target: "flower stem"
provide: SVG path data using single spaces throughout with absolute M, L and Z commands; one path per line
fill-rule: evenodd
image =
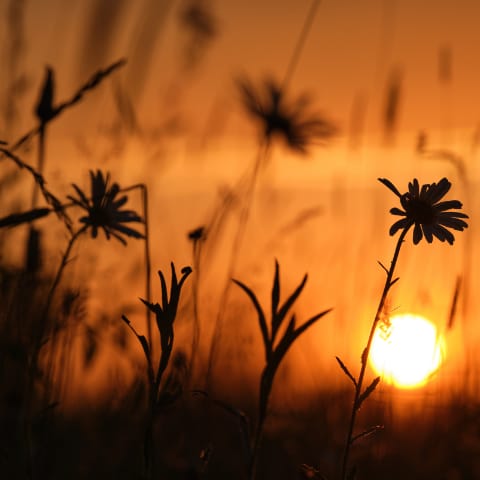
M 351 446 L 353 442 L 353 433 L 355 425 L 357 413 L 359 409 L 359 399 L 362 394 L 362 389 L 372 342 L 374 334 L 384 308 L 388 293 L 395 280 L 392 280 L 394 272 L 404 238 L 410 227 L 408 227 L 402 230 L 397 242 L 390 267 L 387 272 L 387 276 L 382 293 L 370 331 L 366 346 L 362 354 L 361 363 L 361 367 L 358 379 L 356 383 L 354 400 L 352 404 L 352 410 L 344 449 L 341 479 L 346 480 Z

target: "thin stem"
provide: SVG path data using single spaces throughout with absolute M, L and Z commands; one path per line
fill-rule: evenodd
M 95 89 L 102 81 L 117 69 L 123 67 L 126 63 L 126 59 L 121 59 L 107 67 L 99 70 L 92 75 L 87 82 L 80 87 L 70 98 L 57 106 L 48 121 L 49 122 L 44 122 L 44 125 L 51 122 L 66 110 L 72 107 L 81 101 L 84 97 L 84 95 Z M 41 129 L 41 124 L 26 133 L 20 138 L 10 147 L 10 151 L 14 152 L 33 137 L 39 133 Z M 0 161 L 2 158 L 0 155 Z
M 349 425 L 344 450 L 341 479 L 346 480 L 347 476 L 347 471 L 353 436 L 353 431 L 355 426 L 356 416 L 359 409 L 359 399 L 362 393 L 362 389 L 369 356 L 374 334 L 382 313 L 388 293 L 393 283 L 392 279 L 404 238 L 410 227 L 406 227 L 401 233 L 398 239 L 393 257 L 387 275 L 383 290 L 371 328 L 366 346 L 362 354 L 360 374 L 355 389 L 355 393 Z
M 252 449 L 251 450 L 251 458 L 249 470 L 249 480 L 255 480 L 257 472 L 258 461 L 259 455 L 260 446 L 260 442 L 263 432 L 263 428 L 266 418 L 266 414 L 264 414 L 259 418 L 253 439 Z
M 48 315 L 55 292 L 59 284 L 64 270 L 68 262 L 71 251 L 75 242 L 79 237 L 79 236 L 85 232 L 88 227 L 84 226 L 72 235 L 70 239 L 61 261 L 60 265 L 58 269 L 54 280 L 48 294 L 47 299 L 42 315 L 42 320 L 45 321 Z
M 41 122 L 38 132 L 38 150 L 37 171 L 39 175 L 43 177 L 45 162 L 45 155 L 46 133 L 46 124 L 43 122 Z M 39 185 L 35 182 L 33 186 L 32 199 L 31 208 L 33 209 L 37 208 L 38 203 Z
M 193 293 L 193 329 L 192 336 L 191 353 L 189 365 L 189 373 L 190 381 L 193 377 L 193 370 L 195 363 L 195 358 L 197 354 L 200 335 L 200 326 L 198 306 L 199 285 L 200 277 L 200 261 L 201 245 L 202 239 L 193 239 L 193 260 L 194 276 L 192 289 Z
M 311 7 L 308 13 L 293 53 L 290 59 L 286 72 L 282 86 L 282 90 L 285 90 L 292 77 L 295 70 L 297 66 L 303 49 L 318 8 L 320 4 L 320 0 L 313 0 Z
M 55 292 L 60 282 L 64 270 L 68 262 L 71 251 L 75 242 L 87 227 L 85 226 L 73 234 L 70 239 L 51 287 L 48 293 L 46 302 L 40 318 L 40 327 L 45 326 Z M 40 351 L 45 340 L 44 336 L 37 332 L 37 337 L 30 361 L 29 372 L 27 380 L 25 396 L 27 403 L 32 401 L 35 373 Z M 27 458 L 27 478 L 33 479 L 33 457 L 31 424 L 30 413 L 28 407 L 24 414 L 24 429 L 26 442 Z
M 231 284 L 230 280 L 234 275 L 239 257 L 239 251 L 241 247 L 249 218 L 254 194 L 260 168 L 265 162 L 268 157 L 270 149 L 270 142 L 267 137 L 260 145 L 253 168 L 252 174 L 249 180 L 245 194 L 245 200 L 241 211 L 237 230 L 233 242 L 232 252 L 227 272 L 227 281 L 221 295 L 219 309 L 215 321 L 213 335 L 208 359 L 206 377 L 206 388 L 209 389 L 211 382 L 212 370 L 216 355 L 219 342 L 222 334 L 223 320 L 224 315 L 229 296 Z
M 148 191 L 146 185 L 141 184 L 143 210 L 145 229 L 145 247 L 144 251 L 145 261 L 145 280 L 146 298 L 147 302 L 151 303 L 151 259 L 150 248 L 148 202 Z M 149 308 L 146 308 L 147 338 L 150 345 L 151 355 L 153 355 L 152 323 L 151 318 L 151 312 Z
M 137 184 L 121 189 L 120 191 L 125 193 L 132 190 L 140 189 L 141 195 L 144 221 L 145 243 L 144 253 L 145 263 L 145 294 L 147 302 L 151 303 L 151 252 L 150 245 L 149 222 L 148 190 L 146 184 L 140 183 L 142 184 Z M 147 338 L 151 350 L 150 352 L 153 359 L 152 319 L 151 318 L 152 313 L 149 308 L 146 308 L 146 316 Z
M 267 411 L 271 392 L 273 384 L 273 378 L 276 370 L 272 371 L 267 363 L 267 365 L 262 373 L 260 380 L 260 396 L 258 406 L 258 418 L 253 439 L 251 450 L 251 456 L 249 470 L 249 480 L 255 480 L 257 472 L 257 468 L 261 441 L 263 434 L 263 429 L 267 415 Z

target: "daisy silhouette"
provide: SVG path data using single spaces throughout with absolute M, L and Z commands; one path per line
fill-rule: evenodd
M 437 183 L 425 184 L 420 187 L 418 180 L 416 179 L 409 183 L 407 192 L 402 195 L 389 179 L 379 178 L 378 180 L 399 197 L 403 210 L 395 207 L 390 210 L 391 214 L 404 217 L 392 225 L 389 233 L 393 236 L 398 231 L 404 229 L 408 230 L 413 224 L 413 244 L 418 244 L 424 236 L 428 243 L 432 243 L 434 236 L 442 242 L 447 241 L 451 246 L 456 238 L 448 229 L 462 231 L 469 226 L 463 219 L 470 218 L 466 214 L 455 210 L 462 209 L 462 203 L 457 200 L 440 201 L 450 190 L 451 184 L 447 178 L 443 178 Z

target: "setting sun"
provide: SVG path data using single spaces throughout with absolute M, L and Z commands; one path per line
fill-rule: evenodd
M 438 334 L 435 325 L 423 317 L 412 314 L 404 314 L 390 317 L 390 325 L 383 325 L 378 327 L 374 335 L 370 356 L 370 363 L 375 372 L 379 375 L 388 383 L 400 388 L 415 388 L 424 385 L 433 373 L 438 370 L 445 356 L 445 343 L 443 337 Z

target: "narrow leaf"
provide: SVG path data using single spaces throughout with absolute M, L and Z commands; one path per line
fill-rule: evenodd
M 355 378 L 348 369 L 341 359 L 337 356 L 335 357 L 340 367 L 347 377 L 351 380 L 355 387 L 357 387 L 357 383 Z
M 192 268 L 188 266 L 187 267 L 183 267 L 181 270 L 182 276 L 178 285 L 178 290 L 180 295 L 180 293 L 181 289 L 185 281 L 192 272 Z
M 397 277 L 391 281 L 389 285 L 389 289 L 390 288 L 396 283 L 399 281 L 399 277 Z
M 388 269 L 384 266 L 382 262 L 378 261 L 377 262 L 386 273 L 388 276 L 389 272 Z
M 379 383 L 381 378 L 378 375 L 372 382 L 364 391 L 359 397 L 357 403 L 356 408 L 359 409 L 364 401 L 368 398 L 375 389 Z
M 158 303 L 157 304 L 153 304 L 142 298 L 139 298 L 142 303 L 151 311 L 156 314 L 160 314 L 163 313 L 162 309 Z
M 158 272 L 161 284 L 162 296 L 162 308 L 164 312 L 166 312 L 168 308 L 168 292 L 166 283 L 165 278 L 162 271 L 160 269 Z
M 139 334 L 133 326 L 128 318 L 124 315 L 121 316 L 122 319 L 137 338 L 140 343 L 146 359 L 147 363 L 147 368 L 148 378 L 151 386 L 154 381 L 154 376 L 152 362 L 150 355 L 150 349 L 147 341 L 145 336 Z
M 7 216 L 0 219 L 0 228 L 17 226 L 25 223 L 29 223 L 33 221 L 46 216 L 50 214 L 53 211 L 49 208 L 38 208 L 25 212 L 16 214 L 12 214 Z
M 171 278 L 170 295 L 170 299 L 169 303 L 175 305 L 178 301 L 178 282 L 175 267 L 173 262 L 171 262 Z
M 275 334 L 278 329 L 292 306 L 299 296 L 303 289 L 309 276 L 306 273 L 302 281 L 296 289 L 286 301 L 272 319 L 272 327 L 274 328 Z M 272 339 L 273 341 L 275 336 L 272 331 Z
M 308 320 L 301 326 L 297 329 L 296 330 L 294 336 L 294 340 L 297 338 L 311 326 L 317 321 L 325 315 L 329 313 L 329 312 L 333 310 L 330 308 L 314 316 Z
M 274 279 L 271 296 L 272 310 L 272 319 L 275 319 L 280 297 L 280 287 L 279 268 L 279 264 L 277 260 L 275 260 L 275 270 Z
M 272 346 L 269 337 L 267 324 L 265 316 L 261 306 L 256 296 L 252 290 L 244 284 L 238 280 L 232 279 L 232 281 L 240 287 L 249 297 L 255 308 L 257 312 L 259 324 L 265 348 L 266 357 L 267 363 L 271 354 L 271 350 Z

